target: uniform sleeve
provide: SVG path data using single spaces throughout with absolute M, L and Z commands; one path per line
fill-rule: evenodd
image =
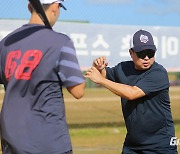
M 2 84 L 2 60 L 1 62 L 2 54 L 1 56 L 2 48 L 2 42 L 0 40 L 0 65 L 1 63 L 0 68 L 0 84 Z
M 145 92 L 146 95 L 148 95 L 154 92 L 161 91 L 161 90 L 169 88 L 169 81 L 167 73 L 165 70 L 158 69 L 154 69 L 156 70 L 153 70 L 144 75 L 141 80 L 138 81 L 135 86 L 139 87 L 141 89 Z
M 106 67 L 106 77 L 107 79 L 112 81 L 115 82 L 116 80 L 116 66 L 111 68 L 110 67 Z
M 62 83 L 65 87 L 69 87 L 77 85 L 81 83 L 85 82 L 84 76 L 83 76 L 81 71 L 80 68 L 76 54 L 76 52 L 72 41 L 70 40 L 61 48 L 61 52 L 58 64 L 58 74 L 60 79 Z
M 122 83 L 121 78 L 123 78 L 124 73 L 122 69 L 122 63 L 118 63 L 118 64 L 111 68 L 109 67 L 106 68 L 106 78 L 114 82 Z

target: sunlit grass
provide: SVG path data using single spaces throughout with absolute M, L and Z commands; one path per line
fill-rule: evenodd
M 86 89 L 85 95 L 83 99 L 77 100 L 75 99 L 64 89 L 65 102 L 66 108 L 67 121 L 70 129 L 69 129 L 71 137 L 73 147 L 74 151 L 74 154 L 120 154 L 126 133 L 126 129 L 124 125 L 124 121 L 121 109 L 120 98 L 112 93 L 106 89 L 102 88 L 94 88 L 90 89 Z M 180 87 L 171 87 L 170 90 L 171 106 L 173 118 L 175 122 L 176 137 L 180 138 Z M 0 97 L 1 103 L 3 98 L 3 93 L 1 93 Z M 179 152 L 180 154 L 180 146 L 178 146 Z

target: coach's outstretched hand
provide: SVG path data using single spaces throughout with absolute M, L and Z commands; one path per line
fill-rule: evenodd
M 105 79 L 104 78 L 98 70 L 93 66 L 89 69 L 88 70 L 85 75 L 85 77 L 90 79 L 94 82 L 98 84 L 102 83 L 101 82 L 101 80 Z
M 93 62 L 93 66 L 98 70 L 101 72 L 108 64 L 107 60 L 106 62 L 106 58 L 107 57 L 104 56 L 100 57 L 94 60 Z

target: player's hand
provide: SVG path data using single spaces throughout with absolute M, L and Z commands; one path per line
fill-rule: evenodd
M 85 75 L 85 78 L 89 78 L 90 79 L 94 82 L 98 84 L 102 81 L 101 80 L 105 79 L 104 78 L 97 69 L 93 66 L 89 69 L 88 70 Z
M 106 57 L 104 56 L 102 57 L 100 57 L 96 59 L 93 61 L 93 65 L 96 69 L 100 71 L 104 69 L 108 64 L 107 60 L 106 62 Z

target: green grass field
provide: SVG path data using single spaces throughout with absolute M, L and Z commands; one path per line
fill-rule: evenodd
M 90 153 L 105 154 L 120 154 L 124 139 L 125 138 L 126 130 L 124 126 L 124 122 L 121 109 L 120 101 L 119 97 L 113 94 L 107 90 L 103 88 L 93 88 L 91 89 L 86 89 L 85 97 L 80 100 L 75 100 L 65 89 L 64 94 L 66 103 L 67 119 L 70 128 L 70 132 L 75 154 L 86 154 Z M 171 105 L 173 117 L 175 124 L 176 133 L 176 137 L 180 138 L 180 87 L 171 87 L 170 90 Z M 180 146 L 178 146 L 179 151 L 180 153 Z
M 120 100 L 118 96 L 116 96 L 107 90 L 103 88 L 93 88 L 89 89 L 86 89 L 85 95 L 83 99 L 78 100 L 74 99 L 65 89 L 64 92 L 66 109 L 67 121 L 70 129 L 70 133 L 74 152 L 74 154 L 120 154 L 126 132 L 124 125 L 124 121 L 122 115 Z M 175 121 L 176 137 L 180 138 L 180 87 L 172 87 L 170 89 L 171 105 L 173 117 L 174 121 Z M 0 96 L 2 102 L 3 95 L 2 93 Z M 180 144 L 178 147 L 180 153 Z

